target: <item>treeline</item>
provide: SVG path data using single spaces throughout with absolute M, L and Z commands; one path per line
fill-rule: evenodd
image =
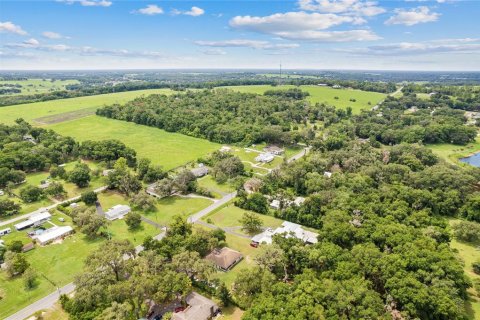
M 193 81 L 128 81 L 113 85 L 106 85 L 102 82 L 94 81 L 90 85 L 87 80 L 82 79 L 80 84 L 67 85 L 65 90 L 29 95 L 24 95 L 6 96 L 0 97 L 0 106 L 4 106 L 53 100 L 119 92 L 133 91 L 138 90 L 166 88 L 178 91 L 182 91 L 189 88 L 200 89 L 211 89 L 216 87 L 244 85 L 269 85 L 276 86 L 279 82 L 274 79 L 254 79 L 249 78 L 241 79 L 232 79 Z M 395 92 L 396 88 L 394 83 L 356 81 L 352 81 L 325 79 L 293 79 L 288 81 L 282 81 L 282 84 L 301 85 L 316 85 L 320 83 L 324 83 L 330 86 L 339 85 L 356 89 L 385 93 Z
M 469 86 L 462 86 L 431 84 L 410 84 L 405 86 L 402 90 L 403 94 L 410 94 L 423 93 L 430 94 L 430 99 L 433 104 L 443 104 L 455 109 L 460 109 L 470 111 L 480 111 L 480 87 L 471 85 Z
M 170 132 L 179 132 L 183 134 L 221 143 L 242 143 L 247 145 L 262 141 L 284 143 L 291 143 L 293 138 L 289 131 L 293 124 L 302 123 L 306 118 L 316 107 L 305 106 L 305 102 L 273 96 L 261 96 L 253 94 L 240 93 L 222 89 L 216 90 L 206 90 L 170 96 L 160 95 L 153 95 L 138 98 L 123 105 L 113 105 L 104 107 L 97 110 L 97 115 L 160 128 Z
M 374 111 L 363 112 L 361 115 L 356 116 L 354 121 L 355 133 L 362 138 L 370 138 L 385 144 L 397 144 L 403 142 L 413 143 L 417 142 L 430 143 L 450 143 L 460 145 L 464 145 L 475 140 L 477 133 L 477 128 L 465 125 L 466 121 L 463 111 L 451 109 L 447 105 L 417 98 L 413 96 L 405 96 L 397 99 L 389 96 L 383 103 L 382 107 Z
M 16 184 L 23 182 L 27 173 L 50 170 L 52 167 L 59 169 L 58 165 L 75 160 L 81 157 L 98 161 L 105 162 L 107 166 L 112 165 L 119 158 L 125 158 L 129 166 L 135 166 L 136 162 L 136 154 L 134 150 L 125 146 L 122 142 L 115 140 L 91 141 L 86 141 L 80 144 L 70 137 L 64 137 L 51 130 L 33 127 L 22 119 L 18 119 L 15 125 L 10 125 L 0 124 L 0 188 L 5 187 L 11 183 Z

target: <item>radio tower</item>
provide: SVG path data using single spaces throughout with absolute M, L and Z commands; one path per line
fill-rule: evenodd
M 280 86 L 282 82 L 282 65 L 280 61 L 279 70 L 280 81 L 279 79 Z

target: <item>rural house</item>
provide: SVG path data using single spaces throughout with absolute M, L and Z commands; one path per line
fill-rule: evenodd
M 303 241 L 308 244 L 314 244 L 318 242 L 317 238 L 318 234 L 310 231 L 304 230 L 302 226 L 298 224 L 293 223 L 286 221 L 282 222 L 282 226 L 274 230 L 273 231 L 270 227 L 263 232 L 252 237 L 252 245 L 256 247 L 257 246 L 262 243 L 271 244 L 272 242 L 272 237 L 277 234 L 284 234 L 286 238 L 293 236 Z
M 197 178 L 202 177 L 208 174 L 209 171 L 207 167 L 202 165 L 203 166 L 200 166 L 191 170 L 192 174 Z
M 274 159 L 274 155 L 269 153 L 263 153 L 259 155 L 255 158 L 256 163 L 257 162 L 261 162 L 266 163 L 272 162 Z
M 263 150 L 264 152 L 269 153 L 275 155 L 280 155 L 284 153 L 284 149 L 283 149 L 279 147 L 274 145 L 269 145 L 271 146 L 266 146 Z
M 46 230 L 42 233 L 36 237 L 36 241 L 41 245 L 45 245 L 51 242 L 64 237 L 72 233 L 74 229 L 70 226 L 57 226 Z
M 118 204 L 120 205 L 116 205 L 105 212 L 105 217 L 109 220 L 114 220 L 123 218 L 123 217 L 131 211 L 131 208 L 127 205 L 122 205 Z
M 51 218 L 51 214 L 43 208 L 44 209 L 39 209 L 36 214 L 31 215 L 28 219 L 13 226 L 19 231 L 28 228 L 32 226 L 36 226 L 40 225 L 45 222 Z
M 219 311 L 219 307 L 211 300 L 195 292 L 191 292 L 186 298 L 187 307 L 182 311 L 173 313 L 171 320 L 208 320 L 213 318 L 217 315 Z
M 220 270 L 224 271 L 228 271 L 239 262 L 242 260 L 243 256 L 240 252 L 234 250 L 227 247 L 223 247 L 222 249 L 216 249 L 206 256 L 205 260 L 206 259 L 213 262 Z

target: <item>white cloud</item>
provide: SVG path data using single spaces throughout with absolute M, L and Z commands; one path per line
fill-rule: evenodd
M 0 22 L 0 32 L 4 32 L 13 33 L 21 35 L 27 35 L 27 32 L 23 30 L 20 26 L 16 25 L 11 22 L 7 21 L 8 22 Z
M 337 31 L 326 31 L 308 30 L 303 31 L 289 32 L 288 31 L 275 33 L 279 36 L 285 39 L 301 41 L 328 42 L 341 42 L 364 41 L 374 41 L 382 38 L 377 35 L 369 30 L 359 30 Z
M 381 39 L 375 33 L 369 30 L 324 31 L 325 29 L 345 23 L 356 24 L 360 24 L 366 22 L 363 18 L 333 14 L 308 13 L 304 12 L 290 12 L 286 13 L 279 13 L 264 17 L 238 16 L 230 20 L 230 26 L 234 28 L 268 34 L 285 39 L 301 41 L 335 42 L 354 41 L 369 41 Z
M 317 11 L 331 13 L 344 13 L 356 15 L 367 16 L 374 16 L 386 12 L 384 8 L 378 6 L 377 2 L 373 1 L 355 0 L 299 0 L 298 3 L 300 9 L 310 11 Z
M 46 32 L 42 32 L 43 37 L 50 39 L 62 39 L 62 38 L 66 39 L 70 39 L 70 37 L 64 36 L 58 33 L 49 31 L 44 31 Z
M 420 7 L 409 9 L 411 10 L 401 9 L 395 9 L 395 15 L 391 16 L 388 20 L 384 21 L 386 25 L 395 25 L 400 24 L 408 26 L 412 26 L 420 23 L 424 23 L 437 21 L 440 15 L 439 13 L 431 12 L 429 8 L 425 6 L 420 6 Z
M 441 39 L 422 42 L 408 42 L 394 43 L 382 45 L 372 46 L 365 48 L 358 48 L 339 50 L 340 51 L 350 53 L 356 55 L 367 55 L 390 56 L 426 55 L 437 53 L 462 53 L 467 54 L 476 53 L 480 53 L 480 39 L 473 39 L 467 38 L 465 39 Z
M 148 5 L 144 8 L 142 8 L 132 12 L 133 13 L 137 13 L 147 15 L 152 15 L 163 14 L 164 12 L 162 8 L 157 6 L 158 5 L 154 5 L 150 4 L 152 5 Z
M 326 29 L 331 27 L 345 23 L 361 24 L 366 22 L 364 19 L 356 17 L 346 16 L 342 16 L 334 14 L 306 13 L 305 12 L 289 12 L 285 13 L 278 13 L 268 16 L 261 17 L 249 16 L 237 16 L 230 20 L 230 26 L 234 28 L 258 32 L 264 33 L 275 34 L 282 31 L 319 30 Z
M 219 49 L 210 49 L 206 50 L 201 50 L 202 53 L 206 55 L 224 55 L 228 54 L 223 50 Z
M 33 38 L 27 40 L 20 42 L 22 43 L 12 43 L 4 45 L 7 47 L 16 48 L 37 48 L 40 44 L 41 43 L 37 40 Z
M 257 49 L 273 50 L 280 49 L 290 49 L 299 47 L 299 45 L 294 43 L 288 44 L 277 44 L 271 43 L 267 41 L 254 40 L 242 39 L 231 39 L 233 40 L 217 41 L 195 41 L 194 43 L 199 46 L 220 47 L 247 47 Z
M 192 6 L 190 10 L 186 11 L 182 11 L 177 9 L 173 9 L 171 13 L 174 15 L 184 15 L 195 16 L 200 16 L 204 14 L 205 12 L 203 9 L 195 6 Z
M 57 2 L 60 2 L 65 3 L 70 5 L 76 3 L 78 3 L 82 5 L 83 6 L 91 6 L 89 7 L 95 6 L 104 7 L 108 7 L 112 5 L 112 2 L 107 0 L 57 0 Z

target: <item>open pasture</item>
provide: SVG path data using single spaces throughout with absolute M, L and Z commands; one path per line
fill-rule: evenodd
M 63 114 L 67 114 L 67 120 L 71 120 L 71 115 L 70 113 L 86 109 L 92 113 L 98 108 L 107 105 L 117 103 L 124 103 L 142 95 L 157 94 L 171 94 L 174 92 L 169 89 L 152 89 L 148 90 L 142 90 L 98 95 L 48 101 L 0 107 L 0 123 L 12 124 L 17 118 L 22 118 L 30 122 L 34 125 L 41 125 L 51 119 L 52 116 Z M 77 117 L 82 116 L 81 112 Z M 53 122 L 60 122 L 58 119 Z M 39 118 L 39 121 L 34 121 Z
M 21 92 L 19 93 L 5 94 L 8 95 L 27 95 L 38 94 L 57 91 L 66 90 L 66 86 L 69 85 L 77 84 L 80 82 L 77 80 L 66 80 L 44 79 L 28 79 L 26 80 L 0 80 L 0 87 L 6 88 L 13 87 L 21 90 Z
M 335 89 L 328 87 L 308 85 L 310 86 L 300 86 L 299 88 L 304 91 L 309 92 L 310 96 L 306 99 L 312 103 L 324 103 L 328 105 L 333 105 L 338 108 L 345 109 L 350 106 L 352 109 L 353 113 L 358 113 L 363 109 L 369 109 L 384 99 L 386 95 L 381 93 L 350 89 L 345 88 Z M 289 85 L 274 86 L 264 85 L 255 85 L 251 86 L 234 86 L 222 87 L 241 92 L 261 94 L 268 90 L 274 90 L 294 88 L 297 86 Z M 356 101 L 350 101 L 350 99 L 354 100 Z
M 177 133 L 171 133 L 157 128 L 140 125 L 134 123 L 100 117 L 95 115 L 78 119 L 54 124 L 47 127 L 65 136 L 70 136 L 79 141 L 92 140 L 117 139 L 123 142 L 129 147 L 133 148 L 137 153 L 137 158 L 149 158 L 154 164 L 161 165 L 164 170 L 169 170 L 194 160 L 211 152 L 220 148 L 218 144 L 210 142 L 206 140 L 195 138 Z

